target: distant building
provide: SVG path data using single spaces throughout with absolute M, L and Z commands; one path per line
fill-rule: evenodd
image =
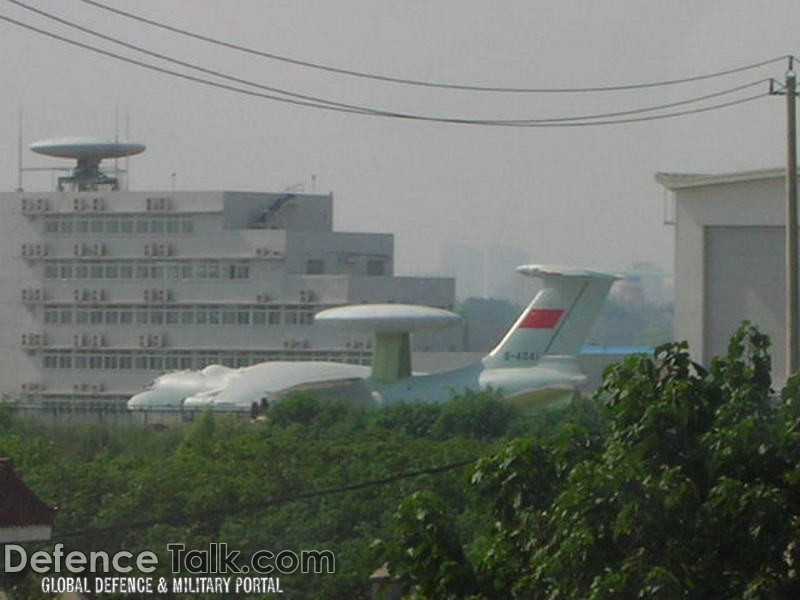
M 273 360 L 327 360 L 368 365 L 372 356 L 371 338 L 313 325 L 315 312 L 338 305 L 369 302 L 410 303 L 453 309 L 454 281 L 449 278 L 395 277 L 393 235 L 333 231 L 333 195 L 291 193 L 123 191 L 114 177 L 99 172 L 99 157 L 86 157 L 85 147 L 106 151 L 114 145 L 71 141 L 33 145 L 38 152 L 78 159 L 78 167 L 51 192 L 18 191 L 0 194 L 0 393 L 53 407 L 84 404 L 118 406 L 164 371 L 198 369 L 214 363 L 237 367 Z M 436 351 L 460 350 L 462 333 L 457 331 L 415 335 L 415 348 Z
M 521 304 L 527 304 L 531 297 L 531 282 L 515 273 L 516 267 L 531 262 L 530 257 L 520 248 L 495 245 L 485 248 L 481 248 L 461 243 L 449 243 L 442 246 L 442 272 L 455 278 L 457 283 L 457 298 L 461 301 L 471 297 L 482 298 L 498 298 L 512 301 Z
M 675 259 L 675 293 L 674 334 L 676 339 L 688 341 L 695 357 L 707 365 L 713 356 L 725 354 L 731 335 L 743 320 L 750 320 L 770 337 L 774 379 L 778 382 L 785 380 L 785 170 L 773 169 L 713 175 L 658 173 L 655 179 L 674 195 Z

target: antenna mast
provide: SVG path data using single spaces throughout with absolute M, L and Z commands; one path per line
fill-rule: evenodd
M 18 117 L 18 180 L 17 191 L 22 193 L 23 189 L 22 181 L 23 171 L 22 161 L 23 149 L 23 111 L 20 107 Z
M 130 163 L 129 156 L 125 156 L 125 176 L 124 180 L 125 186 L 125 190 L 129 192 L 130 186 L 130 170 L 129 165 Z M 125 139 L 130 141 L 130 113 L 126 111 L 125 126 Z

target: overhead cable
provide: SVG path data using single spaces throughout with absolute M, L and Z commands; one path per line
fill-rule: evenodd
M 289 104 L 317 108 L 331 111 L 370 116 L 386 117 L 404 120 L 466 125 L 518 127 L 574 127 L 622 124 L 670 118 L 714 110 L 748 102 L 767 94 L 760 94 L 737 100 L 694 109 L 644 117 L 621 119 L 591 120 L 598 119 L 599 115 L 587 115 L 583 117 L 570 117 L 571 121 L 559 122 L 553 119 L 537 120 L 495 120 L 429 116 L 370 109 L 357 109 L 334 105 L 323 99 L 309 101 L 268 94 L 209 80 L 161 67 L 77 41 L 6 16 L 0 15 L 1 20 L 44 36 L 112 58 L 164 74 L 213 87 L 252 96 Z
M 426 118 L 425 115 L 406 114 L 372 107 L 344 103 L 298 93 L 229 75 L 223 72 L 210 69 L 132 44 L 83 26 L 32 6 L 18 0 L 7 0 L 11 3 L 64 25 L 101 39 L 124 47 L 171 63 L 230 81 L 299 99 L 322 104 L 385 116 L 391 116 L 407 118 Z M 554 123 L 609 118 L 657 111 L 695 103 L 734 93 L 770 81 L 768 78 L 741 85 L 708 94 L 674 102 L 634 109 L 596 114 L 543 118 L 531 118 L 492 120 L 494 124 L 521 125 L 531 123 Z
M 316 63 L 247 47 L 239 44 L 217 39 L 141 16 L 91 0 L 79 0 L 100 9 L 159 28 L 191 38 L 264 58 L 324 71 L 372 80 L 416 86 L 480 92 L 513 93 L 577 93 L 622 91 L 676 85 L 700 81 L 743 72 L 776 63 L 788 59 L 786 55 L 710 73 L 673 79 L 657 81 L 587 87 L 554 87 L 550 88 L 530 87 L 512 87 L 469 85 L 401 78 L 364 72 Z

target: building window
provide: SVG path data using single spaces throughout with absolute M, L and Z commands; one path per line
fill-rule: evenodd
M 372 276 L 381 276 L 385 275 L 385 261 L 382 259 L 369 259 L 367 262 L 367 275 Z
M 133 370 L 152 370 L 156 371 L 199 368 L 212 364 L 221 364 L 233 367 L 240 367 L 271 360 L 321 360 L 345 362 L 355 364 L 368 364 L 370 360 L 368 353 L 348 351 L 326 351 L 280 350 L 243 353 L 234 351 L 224 351 L 217 353 L 209 353 L 197 350 L 191 351 L 180 351 L 173 353 L 157 351 L 139 352 L 109 350 L 103 353 L 89 353 L 79 350 L 48 351 L 43 355 L 42 364 L 44 369 L 52 369 Z
M 324 274 L 324 259 L 308 259 L 306 266 L 306 274 L 311 275 L 319 275 Z

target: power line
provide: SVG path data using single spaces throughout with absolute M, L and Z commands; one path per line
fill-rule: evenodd
M 210 69 L 132 44 L 101 33 L 24 3 L 19 0 L 7 0 L 15 5 L 77 30 L 135 51 L 210 75 L 264 90 L 312 102 L 321 103 L 362 112 L 367 112 L 381 115 L 414 118 L 425 116 L 419 115 L 396 113 L 381 109 L 332 101 L 317 97 L 297 93 L 283 89 L 264 85 L 253 81 L 232 76 L 222 72 Z M 756 81 L 708 94 L 670 103 L 634 109 L 596 114 L 545 118 L 506 119 L 491 122 L 498 124 L 519 125 L 531 123 L 553 123 L 610 118 L 657 111 L 695 103 L 734 93 L 770 81 L 770 78 Z
M 100 9 L 159 28 L 191 38 L 264 58 L 324 71 L 372 80 L 416 86 L 481 92 L 516 93 L 577 93 L 622 91 L 675 85 L 700 81 L 733 74 L 769 65 L 790 58 L 785 55 L 716 72 L 675 79 L 627 84 L 587 87 L 540 88 L 518 87 L 504 87 L 469 85 L 409 79 L 369 73 L 311 62 L 273 53 L 258 50 L 234 43 L 210 37 L 147 18 L 91 0 L 79 0 Z
M 264 85 L 248 80 L 231 76 L 222 72 L 206 68 L 184 61 L 120 40 L 85 27 L 24 3 L 17 0 L 8 0 L 9 2 L 22 8 L 38 14 L 67 26 L 99 38 L 168 62 L 193 69 L 203 73 L 261 89 L 308 101 L 317 102 L 354 110 L 367 112 L 371 109 L 364 107 L 331 101 L 301 94 L 282 89 Z
M 235 515 L 239 513 L 282 504 L 365 489 L 425 475 L 435 475 L 443 473 L 476 463 L 478 458 L 471 458 L 447 464 L 409 472 L 400 473 L 379 479 L 370 480 L 352 484 L 313 491 L 287 496 L 274 497 L 257 502 L 241 505 L 233 509 L 204 511 L 191 516 L 179 516 L 131 522 L 124 524 L 92 529 L 75 530 L 53 535 L 51 539 L 55 540 L 73 537 L 99 535 L 139 528 L 151 527 L 157 525 L 178 525 L 204 520 L 210 517 Z
M 37 33 L 44 36 L 99 54 L 148 69 L 154 71 L 191 81 L 244 94 L 296 105 L 313 107 L 352 113 L 361 112 L 353 110 L 328 106 L 265 94 L 239 88 L 163 68 L 92 46 L 22 22 L 0 14 L 0 20 Z
M 713 105 L 706 107 L 646 117 L 619 119 L 595 120 L 598 116 L 571 117 L 572 121 L 558 122 L 551 119 L 543 120 L 494 120 L 439 117 L 375 110 L 361 110 L 326 104 L 326 100 L 310 101 L 289 98 L 267 94 L 205 79 L 154 65 L 77 41 L 5 16 L 0 15 L 0 19 L 14 25 L 53 39 L 150 70 L 197 83 L 246 95 L 296 105 L 352 114 L 393 118 L 404 120 L 466 125 L 517 127 L 571 127 L 609 125 L 630 123 L 671 118 L 714 110 L 745 103 L 769 94 L 760 94 L 733 101 Z

